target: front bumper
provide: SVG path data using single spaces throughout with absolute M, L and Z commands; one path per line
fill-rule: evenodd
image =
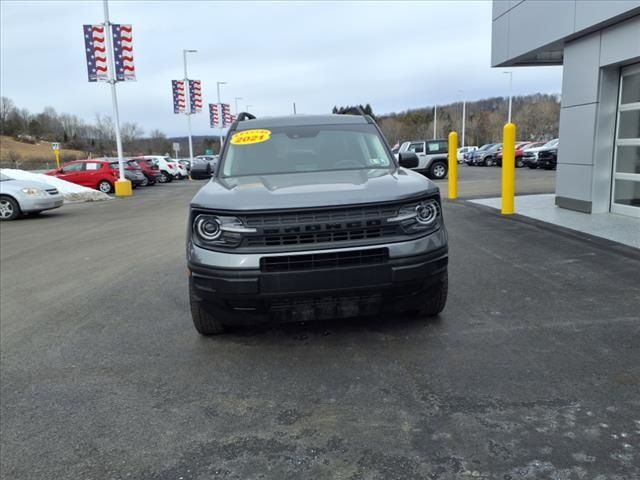
M 19 200 L 20 208 L 22 212 L 29 213 L 27 212 L 41 211 L 54 209 L 62 206 L 64 202 L 63 196 L 61 195 L 56 195 L 44 197 L 36 197 L 22 196 Z
M 305 320 L 360 315 L 378 312 L 392 307 L 396 310 L 417 309 L 424 300 L 425 291 L 442 279 L 446 272 L 448 263 L 447 233 L 444 227 L 428 236 L 416 240 L 372 247 L 378 249 L 382 247 L 389 250 L 389 258 L 385 263 L 370 265 L 346 266 L 282 272 L 271 272 L 260 270 L 260 260 L 250 256 L 224 254 L 237 257 L 233 262 L 245 261 L 253 268 L 234 268 L 224 267 L 219 264 L 203 263 L 209 254 L 219 254 L 189 244 L 190 285 L 195 296 L 205 301 L 208 308 L 226 323 L 252 323 L 268 318 L 285 321 Z M 321 253 L 352 251 L 357 249 L 324 249 Z M 260 257 L 273 258 L 268 254 L 255 254 Z M 295 252 L 287 255 L 307 254 L 311 252 Z

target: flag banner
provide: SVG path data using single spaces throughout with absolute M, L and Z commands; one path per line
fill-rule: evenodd
M 231 122 L 231 115 L 230 106 L 231 105 L 222 103 L 221 105 L 222 115 L 222 126 L 225 127 L 230 126 Z
M 201 80 L 189 80 L 190 111 L 192 114 L 201 112 L 202 108 Z
M 210 123 L 210 127 L 212 128 L 216 128 L 220 126 L 218 108 L 218 104 L 209 104 Z
M 185 91 L 185 82 L 180 80 L 172 80 L 173 102 L 174 109 L 174 113 L 177 114 L 185 112 L 186 108 Z
M 115 68 L 116 77 L 116 81 L 136 81 L 135 69 L 133 56 L 132 39 L 132 25 L 112 24 L 112 32 Z
M 104 25 L 83 25 L 85 45 L 85 50 L 87 63 L 88 79 L 89 82 L 108 81 L 107 58 L 106 51 Z
M 231 123 L 235 122 L 237 118 L 237 115 L 230 115 L 230 117 Z

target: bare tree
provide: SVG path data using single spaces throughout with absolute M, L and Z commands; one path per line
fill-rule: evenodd
M 124 149 L 133 147 L 133 143 L 140 138 L 141 138 L 144 133 L 144 130 L 134 122 L 124 122 L 121 126 L 120 130 Z
M 9 118 L 10 113 L 15 110 L 15 106 L 12 100 L 7 97 L 2 96 L 0 99 L 0 132 L 4 134 Z

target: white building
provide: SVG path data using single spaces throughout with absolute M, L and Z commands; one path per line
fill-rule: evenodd
M 494 0 L 492 20 L 492 66 L 499 67 L 549 65 L 563 65 L 563 75 L 556 194 L 556 206 L 589 213 L 611 212 L 640 217 L 640 0 Z

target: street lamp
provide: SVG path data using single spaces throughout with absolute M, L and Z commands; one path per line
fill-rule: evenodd
M 242 97 L 234 97 L 235 105 L 235 111 L 237 116 L 239 112 L 238 109 L 238 100 L 240 100 L 244 98 Z
M 254 106 L 253 105 L 247 104 L 246 106 L 246 110 L 244 111 L 249 112 L 250 107 Z
M 433 133 L 433 137 L 434 141 L 436 139 L 437 129 L 437 105 L 434 105 L 434 118 Z
M 192 138 L 191 115 L 193 113 L 190 108 L 188 109 L 185 108 L 185 113 L 187 117 L 188 123 L 188 139 L 189 143 L 190 165 L 191 169 L 193 165 L 193 149 Z M 183 49 L 184 78 L 185 86 L 188 86 L 189 84 L 187 69 L 187 53 L 196 53 L 198 50 L 190 49 Z
M 510 75 L 509 76 L 509 93 L 508 112 L 508 123 L 511 123 L 512 103 L 512 71 L 505 71 L 502 73 Z
M 465 132 L 466 110 L 466 100 L 463 95 L 462 119 L 462 130 L 461 147 L 465 147 Z M 460 93 L 464 95 L 464 91 L 462 90 L 458 90 L 458 93 Z
M 221 85 L 225 85 L 228 83 L 225 81 L 218 81 L 216 82 L 217 92 L 217 97 L 219 116 L 220 121 L 224 124 L 224 120 L 222 116 L 222 110 L 220 92 L 220 87 Z M 219 129 L 219 153 L 221 153 L 222 149 L 222 133 Z

